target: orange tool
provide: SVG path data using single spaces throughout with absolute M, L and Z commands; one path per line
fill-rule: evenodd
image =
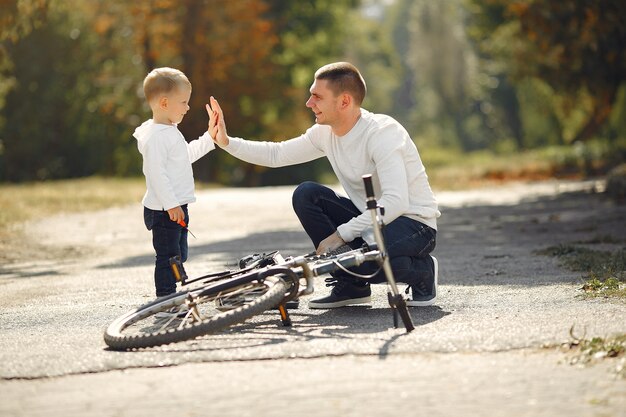
M 197 237 L 191 232 L 187 226 L 185 221 L 184 220 L 180 220 L 178 223 L 179 225 L 185 229 L 195 238 Z

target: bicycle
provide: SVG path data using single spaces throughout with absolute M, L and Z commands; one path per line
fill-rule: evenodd
M 374 243 L 341 253 L 333 253 L 317 255 L 313 252 L 307 255 L 285 258 L 277 251 L 266 254 L 256 254 L 240 259 L 238 269 L 217 272 L 191 279 L 186 275 L 179 258 L 171 258 L 170 263 L 177 280 L 187 289 L 146 304 L 119 317 L 108 326 L 104 334 L 105 343 L 113 350 L 126 350 L 143 348 L 183 341 L 219 331 L 276 307 L 284 326 L 292 326 L 286 304 L 290 301 L 314 293 L 314 277 L 341 270 L 364 279 L 372 278 L 376 273 L 366 276 L 358 275 L 348 270 L 365 262 L 377 262 L 387 278 L 389 304 L 392 310 L 394 327 L 398 328 L 398 316 L 400 316 L 407 332 L 415 329 L 408 311 L 406 302 L 398 290 L 386 253 L 382 233 L 384 208 L 379 206 L 374 196 L 371 175 L 364 175 L 363 179 L 367 197 L 367 209 L 371 212 L 374 237 Z M 165 312 L 170 312 L 173 308 L 180 312 L 158 317 Z

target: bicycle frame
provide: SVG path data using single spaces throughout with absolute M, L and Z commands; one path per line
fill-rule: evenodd
M 184 285 L 204 279 L 207 283 L 228 278 L 228 281 L 222 284 L 226 288 L 271 276 L 282 275 L 290 282 L 292 290 L 285 297 L 278 307 L 283 325 L 290 325 L 291 321 L 284 303 L 290 300 L 312 294 L 314 290 L 314 278 L 329 273 L 342 269 L 358 266 L 365 262 L 374 261 L 380 265 L 386 276 L 388 287 L 388 301 L 392 310 L 394 327 L 398 328 L 398 315 L 400 316 L 407 331 L 411 332 L 414 328 L 406 303 L 398 289 L 386 251 L 382 232 L 384 208 L 377 203 L 374 194 L 371 175 L 364 175 L 363 179 L 367 197 L 367 208 L 372 217 L 372 222 L 377 249 L 365 252 L 361 249 L 357 249 L 326 260 L 322 257 L 316 256 L 301 256 L 285 259 L 276 251 L 258 260 L 250 266 L 237 271 L 225 271 L 220 274 L 209 274 L 190 281 L 186 276 L 179 261 L 173 262 L 172 267 L 177 278 Z M 218 283 L 205 290 L 214 292 L 221 287 Z M 300 290 L 300 278 L 305 279 L 305 287 Z M 264 265 L 264 261 L 271 257 L 273 264 Z

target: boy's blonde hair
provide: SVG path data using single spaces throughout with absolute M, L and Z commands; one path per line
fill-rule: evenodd
M 149 102 L 161 95 L 169 93 L 180 87 L 185 86 L 191 89 L 191 83 L 182 71 L 173 68 L 165 67 L 153 69 L 145 78 L 143 84 L 143 88 L 146 99 Z

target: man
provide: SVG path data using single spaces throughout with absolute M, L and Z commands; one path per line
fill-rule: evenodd
M 306 106 L 315 114 L 316 124 L 299 137 L 281 142 L 256 142 L 228 136 L 222 111 L 217 101 L 212 96 L 209 111 L 211 127 L 217 125 L 216 143 L 235 157 L 250 163 L 271 167 L 287 166 L 307 162 L 324 156 L 328 158 L 335 173 L 349 198 L 340 196 L 325 186 L 311 182 L 300 184 L 293 193 L 293 207 L 305 230 L 311 239 L 318 253 L 326 253 L 347 244 L 354 249 L 363 244 L 362 234 L 371 226 L 371 215 L 366 211 L 365 194 L 362 178 L 363 174 L 372 174 L 376 198 L 385 209 L 384 219 L 384 238 L 392 269 L 397 281 L 407 283 L 412 292 L 412 298 L 406 301 L 408 306 L 425 306 L 434 304 L 437 291 L 437 260 L 429 254 L 435 247 L 437 225 L 436 220 L 440 213 L 417 148 L 404 128 L 390 116 L 372 113 L 360 107 L 367 92 L 365 82 L 356 67 L 346 61 L 325 65 L 316 71 Z M 333 308 L 371 302 L 370 282 L 383 282 L 385 278 L 382 272 L 369 281 L 355 279 L 344 271 L 326 280 L 333 288 L 329 296 L 309 302 L 309 308 Z M 377 265 L 366 265 L 359 268 L 360 273 L 375 272 Z

